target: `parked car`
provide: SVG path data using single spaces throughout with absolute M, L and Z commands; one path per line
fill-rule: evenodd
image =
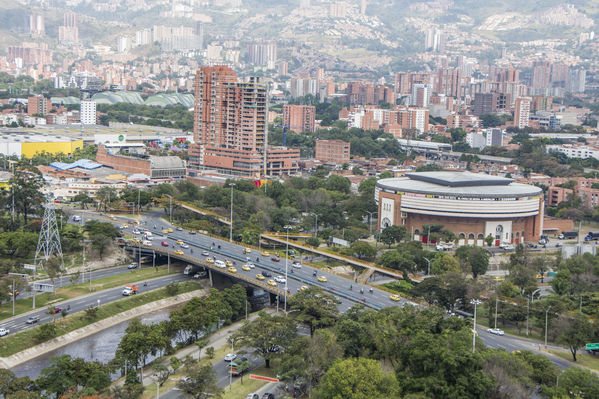
M 275 399 L 275 395 L 271 393 L 264 393 L 262 397 L 262 399 Z
M 251 393 L 247 395 L 246 399 L 260 399 L 258 394 L 252 393 Z
M 37 316 L 31 316 L 27 319 L 26 324 L 34 324 L 38 322 L 39 321 L 39 317 Z
M 236 354 L 232 354 L 230 353 L 225 355 L 224 360 L 226 362 L 230 362 L 234 360 L 237 356 Z

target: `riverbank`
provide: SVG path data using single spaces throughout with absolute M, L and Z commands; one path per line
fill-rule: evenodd
M 8 357 L 0 358 L 0 368 L 11 368 L 35 358 L 60 348 L 73 342 L 79 340 L 122 322 L 132 319 L 141 315 L 160 310 L 187 302 L 193 298 L 203 296 L 207 294 L 208 290 L 204 288 L 176 295 L 172 297 L 166 298 L 131 309 L 91 324 L 22 351 Z

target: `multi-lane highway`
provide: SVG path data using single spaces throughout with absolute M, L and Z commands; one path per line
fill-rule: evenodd
M 272 274 L 272 277 L 267 277 L 263 282 L 273 279 L 277 276 L 285 276 L 285 259 L 281 258 L 278 262 L 272 259 L 274 254 L 251 249 L 249 253 L 244 252 L 245 247 L 229 241 L 208 236 L 199 233 L 193 234 L 185 230 L 177 230 L 159 217 L 157 213 L 149 213 L 144 218 L 144 223 L 138 228 L 145 231 L 149 231 L 153 234 L 152 247 L 163 250 L 168 248 L 172 257 L 176 258 L 175 250 L 180 251 L 185 255 L 184 259 L 191 257 L 203 262 L 208 257 L 219 260 L 235 262 L 236 274 L 245 277 L 244 280 L 251 279 L 257 282 L 256 275 L 266 271 Z M 318 286 L 334 295 L 341 301 L 340 310 L 345 311 L 356 303 L 362 303 L 367 306 L 379 309 L 389 306 L 409 304 L 407 300 L 391 301 L 389 293 L 366 285 L 355 283 L 341 276 L 305 265 L 293 268 L 292 261 L 287 262 L 287 282 L 288 294 L 293 294 L 300 290 L 302 286 Z M 129 223 L 127 228 L 121 230 L 128 235 L 133 235 L 132 231 L 138 227 Z M 255 267 L 249 271 L 242 270 L 243 263 L 252 263 Z M 174 232 L 165 234 L 161 231 L 167 228 L 172 228 Z M 277 283 L 277 288 L 285 290 L 285 283 Z M 116 219 L 115 224 L 124 224 L 124 219 Z M 183 241 L 189 248 L 182 247 L 177 241 Z M 162 242 L 168 243 L 168 247 L 163 247 Z M 201 255 L 205 250 L 208 255 Z
M 125 298 L 122 295 L 123 287 L 120 286 L 115 288 L 106 290 L 69 300 L 59 302 L 51 305 L 63 309 L 67 309 L 71 313 L 82 311 L 92 306 L 101 305 Z M 4 321 L 0 322 L 0 327 L 10 329 L 10 334 L 32 328 L 37 324 L 26 324 L 27 319 L 31 316 L 35 316 L 39 317 L 38 324 L 50 321 L 54 318 L 60 317 L 60 314 L 50 315 L 47 307 L 42 307 L 31 312 L 10 318 Z M 187 276 L 182 275 L 182 273 L 178 273 L 146 281 L 148 286 L 139 285 L 140 293 L 162 287 L 174 282 L 180 282 L 188 279 Z

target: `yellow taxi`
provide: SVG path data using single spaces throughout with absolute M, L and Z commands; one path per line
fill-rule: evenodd
M 257 274 L 256 277 L 256 279 L 260 280 L 264 280 L 266 278 L 261 274 Z
M 270 253 L 267 251 L 262 251 L 261 254 L 263 256 L 270 256 Z
M 394 301 L 400 301 L 401 299 L 400 295 L 394 294 L 390 296 L 390 299 Z
M 308 289 L 309 287 L 305 285 L 304 285 L 300 287 L 300 290 L 303 291 Z
M 170 229 L 163 229 L 162 228 L 161 233 L 166 234 L 170 232 L 168 230 Z
M 181 240 L 177 240 L 176 243 L 178 245 L 182 245 L 184 242 Z
M 317 280 L 320 282 L 326 282 L 328 281 L 326 277 L 324 276 L 319 276 Z
M 267 283 L 268 285 L 276 287 L 277 285 L 277 284 L 274 280 L 270 279 Z
M 245 271 L 249 271 L 252 269 L 246 264 L 242 265 L 241 269 Z
M 123 224 L 119 227 L 122 229 L 127 229 L 129 226 L 127 224 Z
M 225 266 L 228 267 L 232 267 L 233 265 L 233 263 L 231 261 L 227 260 L 225 260 Z
M 244 248 L 243 252 L 247 254 L 251 253 L 251 249 L 249 248 Z
M 172 233 L 173 231 L 173 229 L 171 228 L 167 228 L 166 231 L 168 233 Z
M 232 266 L 228 268 L 228 271 L 231 273 L 237 273 L 237 269 L 234 267 Z
M 209 257 L 205 259 L 205 262 L 208 263 L 212 264 L 214 263 L 214 259 Z
M 176 255 L 183 255 L 184 253 L 183 251 L 179 250 L 175 250 L 174 253 Z

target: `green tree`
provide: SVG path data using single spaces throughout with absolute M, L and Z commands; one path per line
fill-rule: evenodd
M 397 243 L 405 239 L 407 235 L 407 231 L 405 226 L 392 225 L 385 228 L 381 233 L 379 237 L 381 241 L 389 246 L 389 247 L 395 243 Z
M 382 369 L 379 361 L 371 359 L 359 358 L 351 358 L 339 361 L 332 366 L 323 376 L 318 391 L 318 398 L 325 399 L 339 399 L 344 398 L 359 399 L 382 398 L 401 398 L 399 384 L 394 374 L 385 374 Z
M 87 194 L 83 193 L 80 193 L 73 197 L 73 202 L 76 202 L 80 204 L 81 208 L 82 209 L 86 209 L 86 205 L 92 203 L 93 201 Z
M 366 242 L 362 241 L 356 241 L 351 244 L 351 250 L 356 257 L 360 258 L 373 259 L 376 255 L 377 251 L 374 247 Z
M 177 383 L 177 387 L 181 389 L 185 393 L 197 399 L 213 397 L 220 398 L 222 394 L 222 389 L 216 384 L 216 372 L 213 368 L 211 363 L 204 361 L 197 361 L 188 356 L 184 361 L 184 372 L 188 379 L 182 379 Z
M 486 273 L 489 263 L 489 253 L 482 248 L 474 246 L 462 246 L 456 250 L 456 255 L 460 261 L 463 270 L 467 272 L 471 272 L 474 278 L 481 274 Z
M 306 383 L 308 394 L 310 394 L 313 387 L 317 386 L 321 378 L 334 362 L 343 355 L 343 351 L 336 338 L 337 338 L 333 332 L 327 329 L 322 329 L 316 331 L 313 337 L 298 336 L 286 353 L 277 369 L 277 374 L 281 375 L 281 379 L 285 381 L 301 381 Z
M 553 393 L 552 397 L 567 398 L 599 398 L 599 376 L 587 369 L 583 369 L 578 367 L 571 367 L 562 372 L 559 378 L 559 386 L 551 393 Z
M 18 216 L 22 215 L 24 219 L 24 224 L 27 225 L 29 216 L 35 212 L 45 201 L 42 193 L 40 192 L 43 182 L 39 172 L 37 173 L 19 168 L 14 171 L 14 176 L 8 181 L 12 191 L 11 195 L 14 197 L 15 210 Z
M 310 335 L 313 336 L 316 329 L 331 326 L 333 325 L 339 315 L 338 306 L 340 302 L 331 295 L 325 292 L 318 287 L 310 287 L 307 289 L 299 292 L 288 298 L 290 310 L 296 310 L 295 317 L 298 322 L 307 326 L 310 330 Z
M 442 274 L 446 272 L 460 272 L 460 266 L 458 261 L 453 255 L 443 252 L 438 252 L 435 257 L 431 262 L 431 273 L 435 275 Z
M 561 314 L 556 327 L 558 331 L 557 342 L 567 346 L 571 352 L 574 362 L 577 362 L 577 351 L 590 341 L 594 333 L 593 326 L 586 315 L 578 313 L 572 316 Z
M 306 244 L 307 244 L 316 248 L 318 248 L 320 245 L 320 241 L 318 238 L 314 237 L 310 237 L 306 240 Z
M 100 258 L 101 259 L 103 259 L 103 256 L 106 250 L 111 243 L 111 239 L 105 235 L 103 234 L 95 234 L 90 237 L 91 239 L 91 244 L 93 248 L 97 251 Z
M 281 354 L 292 343 L 293 339 L 296 335 L 296 329 L 295 322 L 289 318 L 278 316 L 273 316 L 265 312 L 260 312 L 257 318 L 241 327 L 231 338 L 242 345 L 252 348 L 253 352 L 264 358 L 266 368 L 270 368 L 270 361 Z

